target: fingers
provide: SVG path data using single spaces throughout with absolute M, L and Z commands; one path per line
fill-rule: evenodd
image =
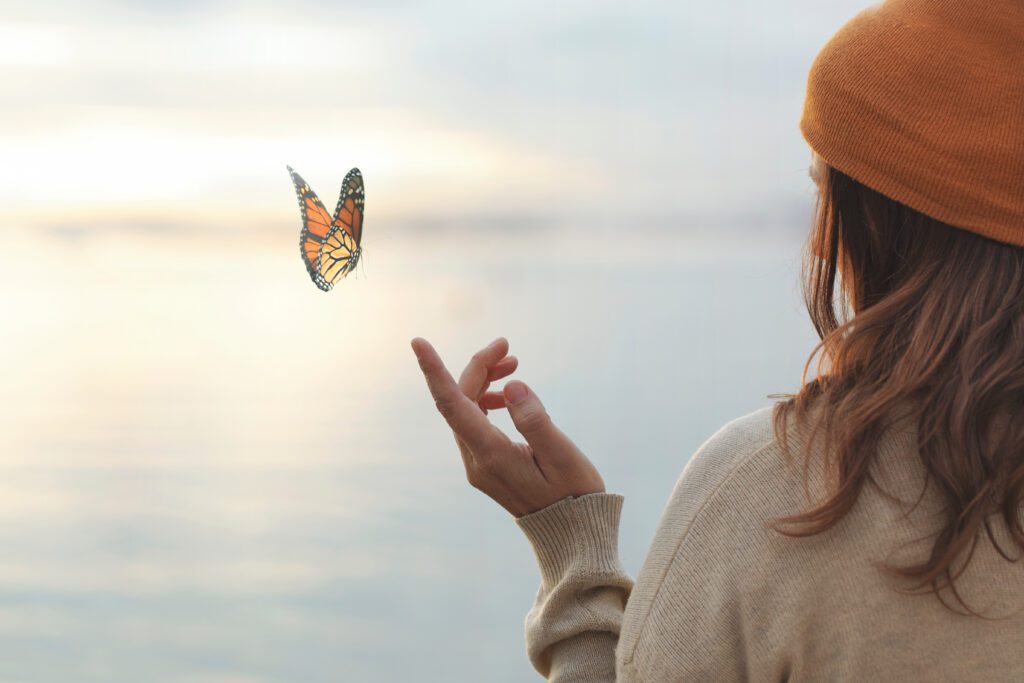
M 491 382 L 502 379 L 513 373 L 518 368 L 518 359 L 514 356 L 506 356 L 487 368 L 486 381 L 475 394 L 469 393 L 470 398 L 475 398 L 477 403 L 484 412 L 491 409 L 505 408 L 503 395 L 499 392 L 487 392 Z M 465 388 L 460 381 L 460 387 Z
M 497 430 L 487 419 L 475 402 L 467 397 L 453 379 L 435 350 L 427 341 L 421 338 L 414 338 L 411 344 L 438 410 L 459 438 L 471 449 L 478 452 L 487 450 L 493 443 Z
M 473 355 L 459 379 L 458 386 L 469 397 L 475 399 L 486 389 L 490 369 L 505 357 L 508 351 L 508 341 L 502 337 L 501 336 Z
M 556 457 L 560 454 L 567 453 L 576 449 L 572 441 L 554 425 L 536 394 L 532 392 L 526 384 L 516 379 L 507 383 L 503 390 L 503 399 L 516 428 L 534 450 Z
M 501 379 L 513 373 L 518 368 L 518 359 L 514 356 L 506 356 L 490 368 L 487 375 L 487 381 L 490 382 Z
M 503 396 L 500 392 L 488 392 L 491 382 L 501 379 L 513 373 L 518 365 L 518 359 L 513 356 L 507 356 L 489 369 L 486 382 L 476 396 L 477 403 L 485 412 L 490 409 L 505 407 Z M 495 400 L 496 397 L 501 400 Z M 484 397 L 488 397 L 486 401 Z
M 500 409 L 506 407 L 505 399 L 503 393 L 499 392 L 486 392 L 476 401 L 482 408 L 486 410 Z

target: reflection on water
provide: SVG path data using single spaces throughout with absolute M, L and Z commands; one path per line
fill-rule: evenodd
M 626 495 L 621 546 L 626 567 L 636 574 L 672 485 L 690 454 L 725 421 L 766 404 L 765 393 L 794 389 L 814 336 L 798 302 L 798 241 L 695 242 L 667 236 L 621 243 L 573 233 L 542 241 L 371 238 L 362 270 L 326 295 L 313 288 L 300 264 L 293 236 L 241 250 L 236 241 L 106 236 L 2 238 L 0 366 L 0 680 L 46 682 L 269 683 L 335 681 L 532 681 L 522 639 L 522 624 L 539 580 L 530 549 L 507 513 L 466 484 L 458 454 L 426 393 L 407 342 L 418 334 L 434 342 L 455 373 L 473 351 L 500 334 L 508 337 L 524 378 L 602 471 L 609 489 Z

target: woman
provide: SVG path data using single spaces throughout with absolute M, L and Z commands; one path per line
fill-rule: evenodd
M 1024 680 L 1024 421 L 1024 4 L 1017 0 L 889 0 L 860 12 L 829 41 L 812 64 L 800 129 L 813 150 L 811 171 L 819 187 L 818 210 L 805 254 L 805 292 L 809 313 L 821 337 L 817 373 L 795 395 L 727 423 L 700 447 L 677 482 L 635 585 L 617 559 L 617 528 L 623 497 L 606 491 L 599 473 L 548 417 L 538 397 L 523 382 L 509 381 L 501 392 L 488 391 L 490 382 L 509 376 L 518 365 L 501 338 L 475 355 L 456 384 L 426 340 L 412 342 L 438 408 L 454 431 L 471 482 L 511 512 L 536 551 L 542 582 L 525 624 L 528 656 L 549 681 Z M 527 444 L 513 443 L 486 420 L 485 411 L 506 407 Z

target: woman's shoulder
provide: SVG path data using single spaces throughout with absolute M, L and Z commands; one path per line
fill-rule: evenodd
M 790 485 L 790 470 L 782 459 L 780 446 L 773 424 L 774 403 L 754 410 L 724 423 L 701 444 L 684 467 L 671 498 L 693 510 L 692 515 L 713 497 L 738 493 L 749 495 L 752 487 L 763 488 L 778 484 Z M 781 477 L 781 481 L 773 481 L 777 477 Z
M 754 574 L 774 573 L 775 560 L 771 553 L 765 551 L 765 519 L 770 510 L 799 491 L 799 466 L 794 474 L 788 472 L 772 427 L 774 405 L 767 405 L 725 422 L 706 438 L 686 463 L 667 503 L 627 607 L 622 630 L 623 659 L 635 656 L 651 663 L 665 659 L 655 633 L 678 633 L 681 640 L 708 644 L 708 634 L 714 634 L 714 644 L 724 647 L 729 638 L 739 639 L 740 601 L 762 583 Z M 714 652 L 717 661 L 738 655 L 733 650 Z M 703 679 L 712 676 L 710 671 L 690 671 L 694 678 Z M 651 643 L 645 646 L 641 634 Z
M 722 425 L 705 440 L 695 453 L 690 463 L 711 464 L 702 461 L 716 461 L 722 464 L 740 462 L 756 451 L 771 443 L 775 437 L 773 425 L 774 404 L 762 407 L 730 420 Z
M 777 544 L 769 528 L 771 520 L 791 514 L 806 506 L 809 497 L 819 495 L 823 481 L 816 465 L 804 471 L 806 450 L 804 432 L 791 423 L 786 425 L 785 434 L 790 453 L 785 452 L 774 424 L 774 403 L 741 415 L 721 425 L 696 450 L 683 468 L 665 505 L 654 542 L 664 550 L 670 547 L 676 552 L 698 545 L 717 544 L 742 546 L 747 555 L 771 553 Z

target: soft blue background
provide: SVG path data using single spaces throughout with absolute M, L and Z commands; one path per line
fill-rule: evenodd
M 796 130 L 806 75 L 815 52 L 862 5 L 853 2 L 701 3 L 516 2 L 275 3 L 7 3 L 0 29 L 0 155 L 8 160 L 0 194 L 0 668 L 0 683 L 237 683 L 533 680 L 521 629 L 539 582 L 535 559 L 509 514 L 467 484 L 451 435 L 434 410 L 407 342 L 416 334 L 432 340 L 456 374 L 474 351 L 501 334 L 509 339 L 524 379 L 599 468 L 610 491 L 626 495 L 621 528 L 622 561 L 635 577 L 672 487 L 691 454 L 725 422 L 770 403 L 768 393 L 795 390 L 815 338 L 799 297 L 799 260 L 813 205 L 809 150 Z M 298 214 L 283 164 L 299 167 L 328 204 L 347 167 L 359 163 L 367 179 L 366 256 L 358 272 L 325 295 L 311 285 L 297 256 Z

